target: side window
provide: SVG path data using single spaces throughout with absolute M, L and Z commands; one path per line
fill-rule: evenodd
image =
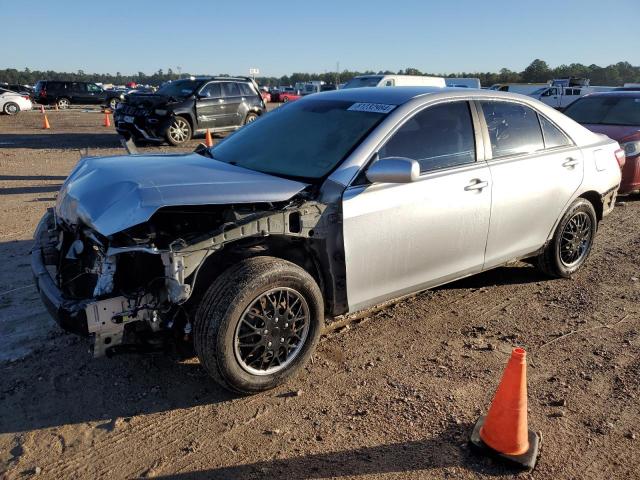
M 254 96 L 255 94 L 249 84 L 245 83 L 238 83 L 237 85 L 239 86 L 241 94 L 244 96 Z
M 238 86 L 235 82 L 223 82 L 222 84 L 222 88 L 223 96 L 227 97 L 240 96 L 240 92 Z
M 218 98 L 222 96 L 220 83 L 210 83 L 201 90 L 200 95 L 211 98 Z
M 72 92 L 86 92 L 87 90 L 87 85 L 83 83 L 74 82 L 70 84 L 70 88 Z
M 568 137 L 553 124 L 551 122 L 541 115 L 539 115 L 540 123 L 541 124 L 544 138 L 544 144 L 546 149 L 559 147 L 572 145 L 572 143 Z
M 420 163 L 420 168 L 422 173 L 449 167 L 476 162 L 475 143 L 473 125 L 468 102 L 452 102 L 427 108 L 418 113 L 402 126 L 379 151 L 379 158 L 392 157 L 404 157 L 416 160 Z
M 94 93 L 101 92 L 101 88 L 94 84 L 87 84 L 88 91 Z
M 384 86 L 389 87 L 394 86 L 395 83 L 393 79 L 390 79 L 385 82 Z
M 482 110 L 488 129 L 491 145 L 493 158 L 503 157 L 513 155 L 530 153 L 544 149 L 544 145 L 541 128 L 535 111 L 528 107 L 516 103 L 492 101 L 481 101 Z

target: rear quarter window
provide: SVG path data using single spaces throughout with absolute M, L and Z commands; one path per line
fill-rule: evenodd
M 249 84 L 245 83 L 238 83 L 238 85 L 240 89 L 241 94 L 245 96 L 253 96 L 257 95 L 255 91 L 253 90 Z
M 539 115 L 540 123 L 542 128 L 545 148 L 549 149 L 573 145 L 572 141 L 558 128 L 551 122 L 541 115 Z

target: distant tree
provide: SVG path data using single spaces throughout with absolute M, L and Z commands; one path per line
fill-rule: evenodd
M 551 72 L 546 62 L 539 59 L 535 59 L 529 66 L 525 68 L 521 75 L 524 82 L 545 82 L 550 79 Z

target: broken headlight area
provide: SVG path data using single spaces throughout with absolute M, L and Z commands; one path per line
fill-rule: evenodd
M 94 356 L 100 356 L 122 350 L 130 350 L 133 345 L 150 349 L 163 343 L 163 333 L 174 328 L 185 328 L 186 317 L 178 306 L 189 297 L 190 289 L 185 283 L 180 264 L 169 251 L 161 251 L 151 243 L 145 245 L 132 243 L 122 246 L 111 246 L 111 239 L 105 238 L 88 228 L 80 225 L 72 227 L 56 220 L 51 210 L 43 220 L 36 233 L 36 241 L 32 255 L 32 263 L 38 286 L 48 309 L 62 327 L 75 333 L 92 335 L 94 339 Z

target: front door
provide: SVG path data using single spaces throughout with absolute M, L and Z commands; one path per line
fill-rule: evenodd
M 488 232 L 491 201 L 491 179 L 488 167 L 484 161 L 477 161 L 474 128 L 469 104 L 463 100 L 428 107 L 411 117 L 378 151 L 379 158 L 400 156 L 417 160 L 421 167 L 421 176 L 416 182 L 401 184 L 367 184 L 350 186 L 343 195 L 343 221 L 349 309 L 353 311 L 411 292 L 441 284 L 452 279 L 481 271 Z
M 221 84 L 218 82 L 213 82 L 204 86 L 200 91 L 197 97 L 196 102 L 197 129 L 204 129 L 208 128 L 213 129 L 219 128 L 224 125 L 226 113 L 226 107 L 225 100 L 222 95 Z

